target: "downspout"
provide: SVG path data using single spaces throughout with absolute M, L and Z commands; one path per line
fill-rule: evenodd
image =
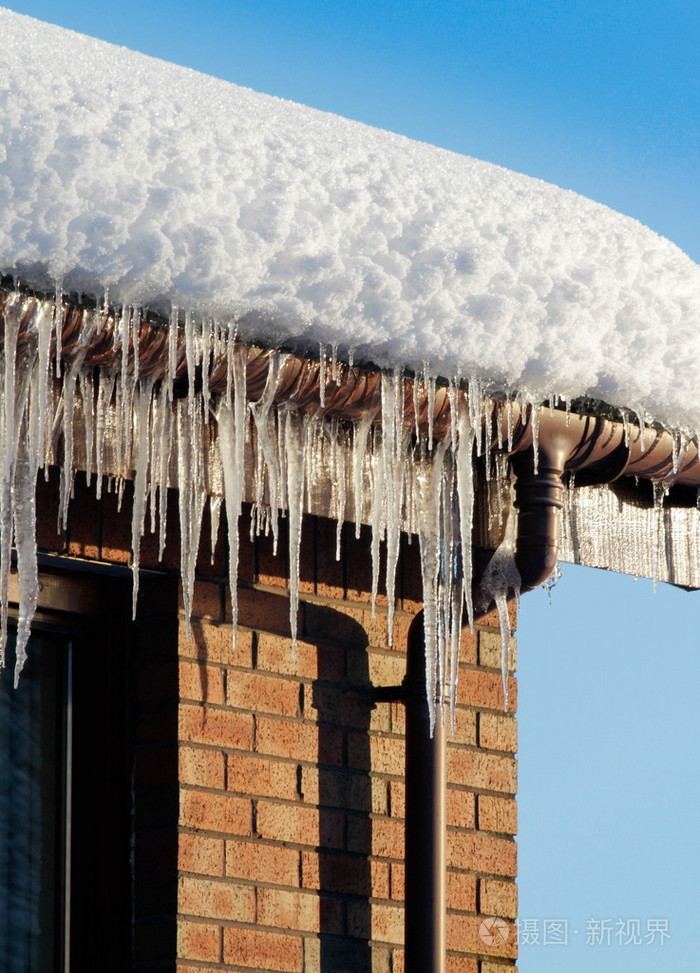
M 446 881 L 447 867 L 446 844 L 446 727 L 439 713 L 431 737 L 426 689 L 423 616 L 421 611 L 414 620 L 408 634 L 406 677 L 395 698 L 404 703 L 406 711 L 406 746 L 405 769 L 406 791 L 405 854 L 405 973 L 445 973 L 447 952 L 446 933 Z M 549 577 L 558 560 L 559 513 L 563 505 L 563 464 L 571 449 L 566 437 L 562 437 L 556 449 L 541 451 L 536 468 L 533 449 L 516 454 L 516 507 L 518 511 L 518 531 L 515 560 L 522 582 L 521 591 L 533 590 Z M 494 607 L 490 603 L 475 613 L 474 623 L 483 617 Z

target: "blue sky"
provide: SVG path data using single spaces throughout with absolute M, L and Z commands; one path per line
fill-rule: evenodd
M 245 85 L 498 163 L 588 195 L 653 227 L 700 261 L 700 4 L 695 0 L 334 0 L 204 0 L 200 2 L 16 2 L 13 9 Z M 569 946 L 523 946 L 520 973 L 697 971 L 700 934 L 695 913 L 700 856 L 696 832 L 700 800 L 693 689 L 700 684 L 698 634 L 699 596 L 661 586 L 655 596 L 649 583 L 571 567 L 553 593 L 551 609 L 540 591 L 523 599 L 519 640 L 520 696 L 521 916 L 542 924 L 546 918 L 568 920 Z M 642 935 L 651 919 L 668 920 L 671 937 L 664 945 L 618 945 L 617 922 L 640 920 Z M 612 920 L 611 946 L 586 945 L 586 920 Z

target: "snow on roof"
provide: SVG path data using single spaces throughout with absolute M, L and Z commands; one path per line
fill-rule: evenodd
M 4 10 L 0 17 L 0 270 L 40 287 L 58 279 L 66 288 L 165 311 L 172 303 L 204 314 L 238 318 L 245 338 L 304 347 L 319 341 L 352 351 L 356 360 L 421 369 L 448 377 L 477 377 L 494 386 L 524 390 L 534 395 L 591 396 L 621 407 L 639 408 L 670 425 L 700 429 L 700 268 L 674 245 L 636 222 L 578 195 L 508 170 L 243 88 Z

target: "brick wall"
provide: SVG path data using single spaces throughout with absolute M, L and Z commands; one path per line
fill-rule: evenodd
M 400 973 L 403 969 L 404 711 L 400 703 L 370 705 L 362 688 L 399 683 L 404 675 L 406 636 L 420 599 L 416 545 L 405 545 L 401 556 L 393 649 L 386 645 L 386 597 L 380 594 L 376 615 L 371 613 L 368 534 L 355 541 L 352 527 L 343 527 L 344 559 L 335 562 L 335 524 L 307 517 L 303 540 L 298 648 L 294 659 L 289 634 L 285 556 L 273 558 L 270 540 L 242 541 L 238 647 L 234 655 L 223 544 L 201 555 L 190 641 L 170 583 L 145 582 L 141 618 L 135 629 L 137 727 L 135 731 L 136 965 L 139 969 L 175 968 L 179 971 L 271 970 L 301 973 Z M 516 874 L 516 726 L 513 714 L 502 713 L 499 636 L 495 617 L 488 617 L 474 635 L 463 635 L 456 734 L 448 744 L 448 970 L 452 973 L 498 973 L 513 968 L 515 954 Z M 128 495 L 121 516 L 111 494 L 98 504 L 80 479 L 66 539 L 55 537 L 55 483 L 42 487 L 40 543 L 46 550 L 122 563 L 129 560 Z M 507 942 L 494 946 L 479 934 L 484 917 L 508 921 Z M 171 540 L 164 568 L 172 577 L 177 571 L 177 544 Z M 146 564 L 156 556 L 153 544 L 144 543 Z

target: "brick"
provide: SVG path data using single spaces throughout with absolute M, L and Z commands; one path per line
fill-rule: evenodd
M 481 961 L 480 973 L 509 973 L 513 973 L 515 967 L 511 964 L 506 964 L 484 960 Z
M 258 801 L 257 805 L 256 824 L 257 834 L 264 839 L 339 849 L 343 848 L 343 831 L 344 819 L 341 813 L 326 811 L 319 812 L 316 808 Z
M 497 610 L 493 609 L 489 614 L 480 619 L 477 624 L 477 630 L 488 629 L 500 631 L 500 624 Z M 512 634 L 516 633 L 518 620 L 517 613 L 517 603 L 515 599 L 509 599 L 507 604 L 510 629 Z
M 321 946 L 320 940 L 316 938 L 308 937 L 304 939 L 304 973 L 322 973 Z
M 223 614 L 222 585 L 217 582 L 194 581 L 192 600 L 192 618 L 209 619 L 215 621 L 223 621 Z M 178 601 L 178 609 L 184 612 L 184 601 L 181 587 L 179 588 Z
M 478 669 L 462 667 L 460 671 L 457 695 L 457 702 L 461 705 L 468 705 L 503 712 L 504 699 L 500 673 L 483 671 Z M 509 712 L 514 713 L 517 708 L 517 682 L 512 676 L 508 682 L 509 700 Z
M 178 769 L 179 779 L 181 784 L 206 788 L 219 789 L 224 789 L 224 757 L 221 752 L 200 747 L 191 747 L 181 746 L 178 752 Z
M 387 782 L 379 778 L 373 778 L 367 774 L 346 772 L 302 766 L 301 787 L 301 799 L 306 803 L 323 806 L 379 814 L 387 814 Z
M 191 704 L 184 704 L 180 707 L 179 718 L 179 738 L 184 742 L 199 743 L 235 749 L 251 749 L 253 741 L 253 714 L 237 712 Z
M 459 658 L 461 664 L 475 665 L 477 662 L 477 654 L 478 634 L 470 631 L 469 626 L 462 629 L 460 637 L 460 649 Z
M 233 648 L 233 627 L 229 624 L 215 624 L 195 619 L 192 624 L 193 639 L 187 639 L 184 621 L 180 625 L 179 654 L 184 657 L 198 659 L 205 663 L 241 666 L 250 668 L 252 664 L 252 648 L 253 632 L 238 628 L 236 648 Z
M 228 755 L 228 787 L 230 791 L 261 797 L 269 797 L 284 800 L 298 800 L 297 764 L 277 760 L 245 755 Z
M 226 700 L 228 705 L 258 712 L 275 714 L 292 717 L 298 716 L 300 695 L 298 682 L 288 679 L 242 671 L 229 672 L 227 683 L 227 695 Z
M 227 835 L 231 834 L 248 836 L 251 832 L 251 808 L 250 801 L 229 795 L 190 790 L 183 788 L 181 792 L 179 821 L 181 826 L 198 830 L 209 831 Z
M 352 895 L 372 896 L 376 898 L 388 898 L 389 888 L 389 877 L 388 864 L 379 862 L 370 861 L 362 857 L 301 851 L 302 875 L 302 887 Z
M 478 638 L 479 665 L 500 670 L 501 666 L 502 645 L 500 632 L 494 632 L 480 631 Z M 517 644 L 516 639 L 511 637 L 509 641 L 508 654 L 508 667 L 510 673 L 514 672 L 517 666 Z
M 238 586 L 238 616 L 239 624 L 262 632 L 275 632 L 290 636 L 290 602 L 287 594 L 276 591 L 268 591 L 258 587 Z M 230 594 L 226 590 L 224 606 L 224 620 L 231 622 L 231 611 Z M 303 611 L 301 611 L 298 623 L 300 635 L 303 630 Z
M 512 835 L 517 834 L 517 805 L 515 799 L 484 795 L 479 795 L 477 804 L 478 810 L 478 828 L 483 831 L 502 833 Z
M 224 962 L 239 967 L 250 967 L 257 970 L 280 971 L 284 973 L 295 973 L 303 970 L 302 938 L 256 929 L 230 927 L 223 930 L 223 950 Z
M 476 912 L 476 877 L 470 874 L 448 870 L 446 877 L 446 897 L 448 909 L 457 911 Z
M 317 933 L 322 931 L 327 935 L 341 935 L 344 930 L 343 908 L 340 900 L 336 897 L 318 895 L 314 892 L 292 891 L 275 888 L 257 888 L 257 925 Z
M 447 973 L 478 973 L 478 962 L 475 958 L 457 955 L 448 953 L 446 960 L 446 969 Z
M 388 708 L 383 706 L 371 710 L 371 699 L 358 693 L 345 692 L 338 687 L 315 684 L 304 686 L 304 715 L 310 718 L 317 718 L 319 722 L 331 723 L 366 730 L 373 722 L 376 714 L 386 721 L 384 728 L 388 728 Z
M 517 904 L 518 898 L 517 887 L 515 883 L 490 879 L 480 879 L 480 907 L 481 913 L 504 918 L 515 918 L 517 914 Z
M 297 850 L 283 847 L 279 845 L 266 844 L 259 841 L 229 841 L 226 847 L 226 872 L 227 876 L 258 882 L 296 887 L 299 887 L 299 854 Z
M 255 910 L 254 888 L 237 885 L 231 882 L 185 876 L 180 876 L 178 883 L 178 911 L 185 915 L 199 916 L 204 918 L 246 922 L 254 922 Z
M 342 764 L 342 732 L 336 728 L 256 716 L 255 747 L 256 752 L 272 756 L 277 756 L 314 764 L 318 763 L 336 765 Z
M 405 864 L 392 863 L 390 866 L 390 898 L 402 901 L 405 899 Z
M 316 594 L 329 598 L 342 599 L 345 593 L 344 574 L 344 568 L 341 550 L 341 560 L 336 560 L 336 539 L 337 527 L 336 522 L 326 518 L 317 517 L 315 520 L 316 544 L 315 587 Z
M 223 670 L 211 666 L 185 661 L 179 661 L 179 698 L 197 701 L 204 701 L 216 704 L 222 704 L 224 700 Z
M 370 641 L 369 635 L 365 628 L 365 622 L 370 617 L 370 613 L 347 602 L 337 602 L 332 606 L 314 599 L 307 599 L 305 603 L 303 636 L 307 640 L 347 648 L 354 647 L 364 649 Z M 384 634 L 387 629 L 384 624 Z M 387 640 L 385 633 L 383 641 Z
M 374 735 L 367 737 L 363 734 L 348 734 L 348 766 L 359 769 L 371 769 L 373 774 L 382 774 L 398 776 L 403 776 L 405 771 L 405 742 L 403 738 Z
M 496 875 L 514 877 L 516 872 L 517 851 L 515 841 L 483 834 L 453 832 L 448 847 L 448 867 L 462 869 L 467 865 L 470 870 Z
M 224 839 L 216 838 L 182 832 L 178 837 L 178 867 L 182 871 L 211 876 L 223 876 L 225 869 L 225 848 Z
M 492 917 L 466 915 L 462 913 L 448 913 L 447 920 L 447 949 L 451 950 L 471 953 L 492 955 L 507 958 L 515 958 L 517 954 L 517 935 L 515 926 L 509 923 L 506 931 L 507 935 L 506 941 L 493 944 L 489 941 L 491 930 L 490 924 L 483 925 L 484 921 Z
M 308 642 L 298 639 L 297 644 L 296 660 L 293 655 L 291 638 L 284 637 L 264 632 L 259 635 L 257 650 L 257 669 L 309 679 L 321 679 L 337 683 L 344 676 L 344 654 L 340 647 Z
M 448 744 L 472 745 L 476 745 L 477 723 L 476 717 L 477 715 L 473 710 L 460 707 L 455 707 L 454 718 L 454 731 L 453 733 L 450 716 L 446 710 L 446 725 L 447 729 L 446 738 Z
M 402 780 L 388 780 L 391 816 L 396 818 L 405 819 L 405 782 Z
M 517 752 L 517 725 L 514 717 L 507 715 L 499 715 L 491 713 L 480 713 L 478 720 L 478 733 L 479 747 L 486 749 L 504 751 L 513 753 Z
M 373 903 L 368 911 L 366 904 L 361 902 L 349 902 L 348 907 L 348 934 L 353 937 L 401 945 L 404 940 L 404 911 L 402 906 Z
M 468 791 L 459 790 L 454 788 L 448 788 L 446 800 L 446 814 L 448 827 L 472 829 L 475 825 L 475 795 Z
M 515 794 L 517 783 L 517 766 L 514 758 L 487 753 L 481 751 L 449 747 L 447 754 L 447 774 L 449 782 L 485 790 L 492 790 Z
M 179 959 L 189 959 L 203 961 L 218 961 L 220 957 L 221 941 L 221 930 L 220 926 L 191 922 L 181 919 L 177 924 L 177 955 Z
M 347 676 L 351 683 L 361 685 L 368 681 L 377 686 L 388 686 L 401 684 L 406 672 L 406 661 L 405 656 L 391 651 L 353 651 L 348 652 L 347 661 Z
M 370 854 L 377 857 L 386 858 L 403 859 L 405 848 L 405 836 L 404 825 L 402 821 L 385 818 L 367 818 L 350 816 L 348 820 L 348 851 L 364 854 Z

